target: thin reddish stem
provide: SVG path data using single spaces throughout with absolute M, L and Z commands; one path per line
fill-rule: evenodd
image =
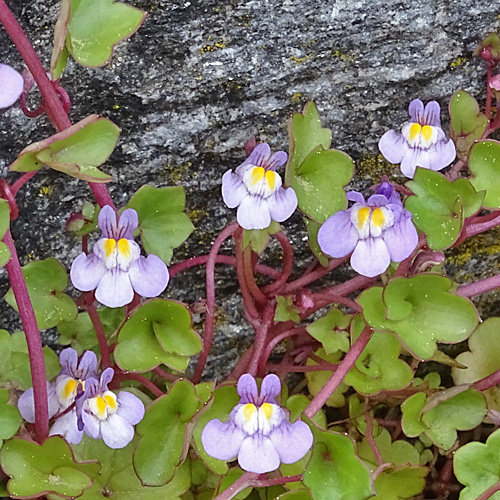
M 500 275 L 497 275 L 481 280 L 477 282 L 465 285 L 459 286 L 456 293 L 460 296 L 468 298 L 500 288 Z
M 196 384 L 200 382 L 203 371 L 209 354 L 214 334 L 215 316 L 215 266 L 218 252 L 224 241 L 234 233 L 239 227 L 237 223 L 232 223 L 221 232 L 216 239 L 210 251 L 206 271 L 206 285 L 207 297 L 206 308 L 205 329 L 203 341 L 203 348 L 198 361 L 192 381 Z
M 95 331 L 98 342 L 101 355 L 101 364 L 102 370 L 112 366 L 110 352 L 107 340 L 103 326 L 95 305 L 93 294 L 94 293 L 90 293 L 86 301 L 85 308 L 90 318 Z
M 47 386 L 46 372 L 43 354 L 43 349 L 34 311 L 29 295 L 10 230 L 8 229 L 3 239 L 4 243 L 10 251 L 11 257 L 6 266 L 9 278 L 22 322 L 28 349 L 32 381 L 35 410 L 35 433 L 36 439 L 40 444 L 48 436 L 49 430 L 49 420 Z
M 372 415 L 368 412 L 365 413 L 366 425 L 366 429 L 365 436 L 368 444 L 376 460 L 378 467 L 385 463 L 383 459 L 380 451 L 375 441 L 373 433 L 373 419 Z
M 343 380 L 345 376 L 354 365 L 369 341 L 371 336 L 371 330 L 369 327 L 365 327 L 363 331 L 339 365 L 337 369 L 330 378 L 325 385 L 314 398 L 305 410 L 304 415 L 310 419 L 319 411 L 331 395 L 337 388 Z
M 141 384 L 157 397 L 162 397 L 165 393 L 161 390 L 152 382 L 148 379 L 138 373 L 132 372 L 124 372 L 116 371 L 114 378 L 119 381 L 132 380 L 140 383 Z
M 302 481 L 303 478 L 302 475 L 296 475 L 292 476 L 288 476 L 276 478 L 268 479 L 258 479 L 254 480 L 252 485 L 259 488 L 285 484 L 287 483 L 294 482 Z
M 245 489 L 250 486 L 252 486 L 253 480 L 257 479 L 259 476 L 258 474 L 250 472 L 246 472 L 225 490 L 213 500 L 230 500 L 234 498 L 237 494 Z
M 262 320 L 260 324 L 256 329 L 253 352 L 252 357 L 247 369 L 247 372 L 253 376 L 261 376 L 265 367 L 261 363 L 261 359 L 268 341 L 268 333 L 273 321 L 275 313 L 275 303 L 274 301 L 268 305 L 264 311 Z
M 482 392 L 494 387 L 500 384 L 500 369 L 481 379 L 473 384 L 473 387 L 477 390 Z
M 242 296 L 243 300 L 245 314 L 252 326 L 257 326 L 257 319 L 259 318 L 259 314 L 256 308 L 253 297 L 248 287 L 244 271 L 242 240 L 241 235 L 235 234 L 236 269 L 238 281 L 240 288 L 240 292 Z
M 492 90 L 490 86 L 490 82 L 492 78 L 492 74 L 493 68 L 490 64 L 488 64 L 487 69 L 487 76 L 486 93 L 485 114 L 489 122 L 491 119 L 491 114 Z
M 277 293 L 281 293 L 282 289 L 285 285 L 292 271 L 293 267 L 293 249 L 290 242 L 286 236 L 283 232 L 279 232 L 274 235 L 280 244 L 282 248 L 283 252 L 283 263 L 281 275 L 279 277 L 275 282 L 268 286 L 263 289 L 266 294 Z
M 253 273 L 252 256 L 252 252 L 249 246 L 243 250 L 243 271 L 246 282 L 249 290 L 253 297 L 262 305 L 268 304 L 268 299 L 259 288 L 255 282 L 255 278 Z
M 173 374 L 166 371 L 159 367 L 157 367 L 153 369 L 153 373 L 163 379 L 169 382 L 173 382 L 178 381 L 179 377 Z
M 262 357 L 262 363 L 266 364 L 272 352 L 277 345 L 284 340 L 293 336 L 299 335 L 305 333 L 306 333 L 306 327 L 296 327 L 286 331 L 280 334 L 275 336 L 268 344 L 266 348 Z
M 15 196 L 22 186 L 26 183 L 32 178 L 36 175 L 37 171 L 31 171 L 33 172 L 28 172 L 23 175 L 18 179 L 11 185 L 11 190 L 14 195 Z
M 487 500 L 493 496 L 496 493 L 500 491 L 500 482 L 498 482 L 491 486 L 480 495 L 478 496 L 476 500 Z
M 339 366 L 326 362 L 316 365 L 303 365 L 281 364 L 267 364 L 267 370 L 271 372 L 283 372 L 287 373 L 292 372 L 296 373 L 321 372 L 325 371 L 328 372 L 335 372 L 338 367 Z

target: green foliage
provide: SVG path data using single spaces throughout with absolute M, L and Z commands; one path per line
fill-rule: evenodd
M 292 321 L 297 324 L 300 323 L 300 317 L 298 308 L 294 305 L 292 296 L 276 296 L 277 306 L 275 311 L 274 322 L 276 323 L 283 322 Z
M 393 331 L 415 356 L 422 359 L 431 359 L 437 349 L 436 341 L 444 343 L 455 343 L 465 340 L 474 330 L 478 323 L 477 313 L 471 302 L 450 292 L 453 286 L 452 282 L 446 278 L 434 275 L 421 275 L 411 278 L 396 278 L 389 282 L 385 288 L 375 287 L 366 290 L 359 296 L 358 301 L 363 308 L 363 314 L 366 321 L 374 330 Z
M 7 487 L 10 494 L 15 497 L 30 497 L 52 493 L 64 497 L 78 497 L 88 488 L 92 485 L 92 481 L 98 474 L 100 467 L 98 463 L 76 463 L 71 450 L 66 442 L 60 437 L 53 436 L 46 439 L 42 445 L 20 439 L 13 439 L 4 443 L 1 454 L 1 465 L 3 470 L 10 478 Z
M 84 500 L 103 500 L 111 498 L 118 500 L 157 500 L 161 498 L 171 500 L 180 500 L 180 496 L 190 487 L 190 465 L 188 460 L 178 467 L 172 480 L 166 486 L 150 487 L 142 485 L 133 467 L 132 456 L 137 444 L 138 439 L 136 438 L 124 448 L 115 450 L 106 446 L 102 440 L 95 440 L 85 436 L 79 445 L 73 446 L 75 457 L 80 460 L 99 460 L 102 465 L 99 475 L 95 478 L 94 483 L 80 498 Z
M 83 120 L 59 133 L 44 140 L 30 145 L 21 152 L 15 162 L 10 166 L 10 170 L 24 172 L 39 170 L 44 164 L 56 170 L 85 181 L 92 182 L 108 182 L 112 180 L 110 176 L 100 171 L 97 167 L 103 164 L 110 156 L 117 142 L 120 130 L 116 125 L 106 118 L 101 118 L 97 115 L 90 115 Z
M 298 490 L 290 491 L 284 494 L 277 497 L 277 500 L 313 500 L 311 494 L 308 490 L 302 489 Z
M 281 227 L 279 223 L 273 220 L 269 226 L 270 227 L 260 230 L 243 230 L 243 248 L 249 247 L 258 254 L 261 254 L 267 246 L 269 242 L 269 236 L 275 234 L 281 231 Z
M 488 437 L 486 443 L 472 442 L 465 445 L 455 452 L 454 459 L 454 471 L 458 481 L 466 486 L 460 493 L 460 500 L 475 500 L 490 487 L 500 481 L 500 430 L 497 430 Z M 488 498 L 491 500 L 500 500 L 500 492 L 498 492 Z
M 23 273 L 36 318 L 38 326 L 41 330 L 53 327 L 63 321 L 71 321 L 75 319 L 77 315 L 77 308 L 73 300 L 68 296 L 63 293 L 67 286 L 67 277 L 65 269 L 55 258 L 48 258 L 44 260 L 32 262 L 23 267 Z M 17 311 L 19 310 L 11 287 L 5 296 L 7 303 Z
M 127 207 L 137 211 L 139 220 L 139 228 L 143 245 L 147 252 L 155 254 L 168 265 L 172 257 L 173 249 L 182 244 L 195 228 L 184 211 L 185 207 L 185 192 L 183 187 L 173 187 L 157 188 L 146 184 L 140 188 L 129 201 Z
M 121 329 L 118 338 L 118 342 L 114 353 L 116 362 L 123 370 L 138 371 L 148 371 L 163 363 L 173 369 L 179 371 L 185 371 L 191 355 L 198 354 L 201 350 L 201 341 L 199 337 L 192 329 L 191 314 L 185 306 L 178 302 L 160 299 L 154 299 L 146 303 L 132 314 Z
M 29 356 L 26 340 L 24 332 L 16 332 L 11 335 L 6 330 L 0 330 L 0 382 L 9 382 L 14 383 L 16 387 L 22 390 L 26 390 L 32 386 Z M 57 355 L 49 347 L 45 346 L 43 352 L 46 369 L 47 379 L 53 379 L 60 371 L 60 366 Z
M 471 335 L 468 341 L 469 351 L 461 353 L 455 360 L 466 367 L 465 369 L 455 368 L 452 369 L 452 374 L 455 384 L 462 384 L 473 383 L 495 372 L 500 369 L 500 344 L 498 340 L 500 329 L 500 318 L 489 318 L 479 325 L 475 332 Z M 496 386 L 484 392 L 489 408 L 500 411 L 500 389 Z
M 324 267 L 328 267 L 329 260 L 328 256 L 321 251 L 317 238 L 320 226 L 322 225 L 314 221 L 305 217 L 304 218 L 304 223 L 305 222 L 308 234 L 308 243 L 311 250 L 313 254 L 318 260 L 320 264 Z
M 347 374 L 344 380 L 345 383 L 354 387 L 356 391 L 362 394 L 373 394 L 381 390 L 396 390 L 401 389 L 409 385 L 414 374 L 408 364 L 399 359 L 401 345 L 398 339 L 389 332 L 373 332 L 368 344 L 356 361 L 355 365 Z M 361 333 L 366 324 L 358 315 L 351 325 L 351 343 L 355 342 Z
M 458 393 L 457 387 L 435 394 L 428 398 L 423 392 L 415 394 L 406 400 L 401 407 L 403 413 L 402 424 L 404 433 L 410 437 L 416 437 L 423 433 L 442 449 L 448 450 L 454 445 L 457 439 L 457 430 L 470 430 L 480 425 L 486 414 L 486 405 L 485 398 L 480 392 L 470 389 Z
M 374 486 L 377 493 L 378 494 L 371 498 L 379 500 L 396 500 L 412 498 L 422 493 L 426 483 L 425 479 L 428 473 L 428 469 L 418 465 L 408 466 L 391 467 L 384 470 L 379 474 L 375 480 Z
M 230 486 L 238 479 L 244 474 L 244 471 L 238 468 L 232 468 L 221 480 L 219 488 L 217 493 L 220 494 L 224 491 Z M 243 490 L 233 497 L 237 500 L 244 500 L 249 496 L 252 491 L 253 487 L 248 487 Z
M 322 127 L 318 111 L 314 102 L 309 102 L 302 113 L 295 113 L 289 123 L 290 149 L 290 155 L 286 170 L 286 182 L 293 187 L 297 195 L 299 208 L 310 218 L 321 223 L 336 212 L 347 207 L 347 201 L 344 191 L 344 186 L 350 181 L 354 169 L 352 159 L 343 152 L 328 149 L 331 142 L 331 131 Z
M 326 316 L 315 321 L 306 327 L 307 332 L 314 338 L 321 343 L 326 354 L 332 354 L 338 351 L 348 353 L 350 346 L 347 330 L 352 318 L 350 315 L 345 315 L 337 309 L 333 309 L 328 312 Z
M 369 471 L 359 460 L 355 454 L 354 445 L 349 437 L 331 432 L 314 430 L 314 445 L 312 458 L 304 474 L 304 483 L 311 491 L 313 498 L 317 499 L 340 500 L 365 500 L 373 494 Z
M 452 97 L 449 107 L 451 121 L 450 134 L 455 143 L 458 155 L 461 160 L 466 161 L 470 150 L 475 141 L 481 139 L 488 123 L 488 119 L 484 114 L 480 112 L 477 101 L 468 93 L 460 88 Z
M 442 250 L 451 246 L 457 239 L 463 227 L 465 218 L 472 216 L 479 211 L 486 193 L 482 191 L 477 193 L 469 181 L 463 178 L 451 182 L 442 175 L 429 169 L 417 168 L 413 181 L 407 182 L 407 186 L 415 195 L 407 198 L 404 207 L 413 214 L 413 221 L 426 235 L 429 247 L 435 250 Z
M 16 406 L 9 404 L 9 391 L 6 389 L 0 389 L 0 448 L 5 440 L 12 438 L 17 432 L 22 422 L 22 418 Z
M 98 216 L 100 212 L 100 208 L 98 204 L 94 205 L 88 202 L 84 202 L 81 213 L 77 219 L 77 217 L 73 218 L 71 216 L 65 228 L 77 236 L 82 236 L 90 233 L 98 229 Z
M 10 210 L 8 202 L 4 199 L 0 199 L 0 239 L 2 239 L 9 228 L 10 222 Z M 7 247 L 3 241 L 0 241 L 0 267 L 5 265 L 9 261 L 10 257 L 10 253 Z
M 491 140 L 487 140 L 478 142 L 473 146 L 470 153 L 469 164 L 470 170 L 473 176 L 471 182 L 477 190 L 486 190 L 486 195 L 484 201 L 484 206 L 491 208 L 500 208 L 500 142 Z
M 200 407 L 200 401 L 197 396 L 193 385 L 188 380 L 182 380 L 173 384 L 167 394 L 158 399 L 147 409 L 144 419 L 138 424 L 136 429 L 140 439 L 134 454 L 134 467 L 142 483 L 149 486 L 161 486 L 169 482 L 174 475 L 176 469 L 185 457 L 184 449 L 185 437 L 189 423 Z
M 69 52 L 79 64 L 90 67 L 103 66 L 109 62 L 115 45 L 135 33 L 144 20 L 146 13 L 134 7 L 111 0 L 63 0 L 61 11 L 55 31 L 55 40 L 51 63 L 51 71 L 54 79 L 59 78 L 64 70 Z

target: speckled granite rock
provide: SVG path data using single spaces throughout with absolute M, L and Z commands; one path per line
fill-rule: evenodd
M 225 170 L 242 162 L 242 145 L 251 135 L 270 142 L 275 149 L 287 148 L 286 120 L 292 112 L 301 110 L 307 100 L 315 99 L 326 124 L 333 132 L 333 145 L 351 155 L 358 162 L 357 188 L 366 188 L 383 174 L 398 175 L 377 159 L 377 141 L 385 130 L 406 120 L 408 101 L 418 96 L 424 100 L 437 99 L 444 107 L 453 90 L 463 87 L 481 98 L 484 78 L 481 62 L 469 56 L 481 37 L 499 26 L 496 3 L 484 0 L 446 0 L 402 2 L 393 0 L 315 0 L 219 1 L 137 0 L 132 3 L 150 13 L 140 31 L 118 49 L 109 67 L 89 70 L 70 63 L 62 82 L 73 100 L 71 117 L 74 122 L 93 112 L 109 117 L 122 128 L 121 142 L 104 168 L 116 178 L 110 188 L 117 205 L 122 205 L 144 182 L 159 186 L 183 184 L 187 190 L 188 208 L 198 229 L 175 255 L 175 259 L 206 253 L 217 232 L 235 215 L 224 206 L 219 195 L 220 177 Z M 67 266 L 79 251 L 74 239 L 62 230 L 69 211 L 77 209 L 91 196 L 84 183 L 43 169 L 23 191 L 19 201 L 21 216 L 12 226 L 22 262 L 54 255 Z M 218 354 L 210 361 L 211 372 L 226 373 L 252 333 L 240 315 L 234 271 L 229 268 L 218 274 L 218 296 L 222 305 L 215 344 Z M 44 118 L 29 120 L 15 107 L 1 116 L 0 145 L 0 175 L 16 178 L 6 170 L 23 146 L 54 133 Z M 45 63 L 50 60 L 52 32 L 58 9 L 58 0 L 9 1 Z M 195 270 L 173 279 L 167 295 L 191 302 L 204 296 L 202 272 Z M 298 248 L 297 257 L 303 264 L 308 258 L 300 216 L 285 225 Z M 21 69 L 23 65 L 5 33 L 0 29 L 1 60 Z M 11 330 L 19 326 L 14 312 L 3 302 L 0 311 L 3 326 Z M 489 259 L 489 270 L 496 268 L 496 252 Z M 8 288 L 3 270 L 0 293 Z M 54 335 L 47 334 L 46 341 L 54 342 Z

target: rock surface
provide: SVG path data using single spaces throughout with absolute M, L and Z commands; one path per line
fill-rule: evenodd
M 438 100 L 445 109 L 452 92 L 461 87 L 483 99 L 484 66 L 470 55 L 480 39 L 499 25 L 496 2 L 481 0 L 445 0 L 404 2 L 393 0 L 315 0 L 219 1 L 137 0 L 132 4 L 149 12 L 144 25 L 130 40 L 119 47 L 108 67 L 88 70 L 70 62 L 62 81 L 72 100 L 71 120 L 77 121 L 94 112 L 110 118 L 123 129 L 119 145 L 103 169 L 112 174 L 115 180 L 109 187 L 116 204 L 121 207 L 142 184 L 186 186 L 188 211 L 198 229 L 174 256 L 174 263 L 188 256 L 206 254 L 217 233 L 235 216 L 220 200 L 220 175 L 243 160 L 243 144 L 251 135 L 271 143 L 273 149 L 287 149 L 286 119 L 311 99 L 316 101 L 325 125 L 333 130 L 333 146 L 350 154 L 358 166 L 354 185 L 364 190 L 386 172 L 393 178 L 399 175 L 378 159 L 377 141 L 386 130 L 407 120 L 407 104 L 415 97 Z M 55 255 L 67 267 L 79 251 L 79 243 L 62 229 L 69 212 L 78 209 L 91 194 L 84 183 L 44 168 L 19 195 L 20 216 L 12 228 L 22 263 Z M 252 332 L 241 315 L 234 270 L 226 268 L 217 274 L 218 300 L 221 310 L 208 376 L 227 374 L 243 347 L 250 342 Z M 8 173 L 8 167 L 25 145 L 53 134 L 52 126 L 43 118 L 27 119 L 17 107 L 1 115 L 0 146 L 0 175 L 12 180 L 19 175 Z M 53 28 L 58 12 L 58 0 L 8 1 L 47 67 L 50 59 Z M 202 268 L 177 276 L 169 287 L 168 296 L 192 302 L 205 296 Z M 297 248 L 298 263 L 306 264 L 310 258 L 299 216 L 284 225 Z M 5 32 L 0 28 L 1 60 L 21 70 L 23 65 Z M 0 305 L 1 326 L 12 331 L 20 326 L 16 315 L 3 301 Z M 6 273 L 2 270 L 0 292 L 7 291 Z M 496 251 L 488 260 L 490 273 L 496 266 Z M 45 341 L 53 343 L 56 335 L 46 332 Z

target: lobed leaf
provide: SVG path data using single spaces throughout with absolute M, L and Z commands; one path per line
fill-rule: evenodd
M 469 164 L 470 170 L 473 176 L 471 182 L 476 190 L 486 190 L 484 202 L 484 206 L 490 208 L 500 208 L 500 142 L 492 140 L 487 140 L 478 142 L 473 146 L 470 153 Z

